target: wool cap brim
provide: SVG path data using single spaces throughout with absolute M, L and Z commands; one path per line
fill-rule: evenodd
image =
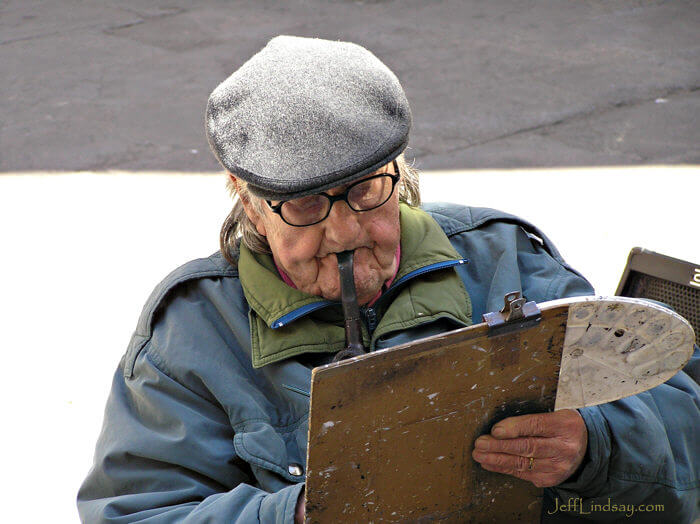
M 225 169 L 247 182 L 252 193 L 264 198 L 280 200 L 303 196 L 344 184 L 377 170 L 397 157 L 406 148 L 411 122 L 411 114 L 407 99 L 396 76 L 371 52 L 353 43 L 287 36 L 280 36 L 273 39 L 213 91 L 207 104 L 206 127 L 210 147 Z

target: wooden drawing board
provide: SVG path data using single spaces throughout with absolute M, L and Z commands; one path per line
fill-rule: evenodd
M 531 484 L 508 476 L 484 471 L 471 457 L 474 440 L 498 421 L 509 416 L 599 404 L 642 392 L 666 381 L 685 365 L 692 353 L 695 336 L 689 323 L 678 314 L 655 304 L 632 298 L 578 297 L 534 305 L 536 315 L 527 321 L 499 325 L 498 313 L 488 315 L 491 326 L 484 323 L 314 369 L 312 375 L 306 486 L 307 522 L 539 522 L 542 492 Z
M 553 410 L 567 315 L 566 308 L 544 312 L 536 328 L 489 338 L 485 323 L 313 370 L 307 478 L 307 522 L 403 522 L 410 521 L 469 522 L 539 522 L 542 491 L 529 483 L 483 470 L 471 457 L 474 440 L 500 419 L 513 415 Z

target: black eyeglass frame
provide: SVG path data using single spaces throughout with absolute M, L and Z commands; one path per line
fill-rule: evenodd
M 284 204 L 290 200 L 285 200 L 273 205 L 271 200 L 265 200 L 272 211 L 276 214 L 287 224 L 294 227 L 305 227 L 317 224 L 326 219 L 329 215 L 335 202 L 340 201 L 344 201 L 350 209 L 357 213 L 374 210 L 382 206 L 390 199 L 401 176 L 396 162 L 394 159 L 393 164 L 396 173 L 382 173 L 363 179 L 357 181 L 351 184 L 341 193 L 337 195 L 330 195 L 324 192 L 317 193 L 317 195 L 321 195 L 325 197 L 329 200 L 330 204 L 326 213 L 322 218 L 312 223 L 300 225 L 290 223 L 283 217 L 281 209 Z M 379 177 L 389 177 L 392 181 L 392 187 L 390 193 L 384 201 L 373 207 L 366 209 L 358 210 L 354 209 L 348 200 L 348 193 L 353 187 Z

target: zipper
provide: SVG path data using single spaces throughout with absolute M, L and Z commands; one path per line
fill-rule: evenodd
M 436 270 L 463 264 L 467 263 L 467 259 L 457 259 L 459 260 L 446 261 L 432 264 L 415 270 L 407 274 L 403 277 L 394 283 L 389 289 L 393 288 L 400 285 L 406 281 L 410 279 L 428 272 Z
M 376 310 L 372 307 L 362 310 L 363 314 L 365 318 L 365 321 L 370 337 L 374 331 L 377 325 Z
M 467 259 L 457 259 L 459 260 L 446 261 L 432 264 L 415 270 L 405 275 L 394 283 L 384 292 L 373 306 L 369 308 L 361 310 L 364 316 L 366 325 L 368 329 L 370 338 L 371 338 L 378 323 L 376 316 L 377 306 L 383 302 L 389 297 L 402 285 L 409 280 L 426 273 L 467 263 Z
M 383 302 L 389 297 L 402 285 L 407 281 L 423 274 L 441 269 L 452 267 L 459 265 L 465 264 L 469 261 L 466 259 L 457 259 L 459 260 L 454 260 L 435 263 L 412 271 L 405 275 L 395 282 L 382 294 L 373 307 L 376 309 L 379 304 Z
M 271 328 L 276 329 L 281 327 L 295 320 L 300 317 L 310 313 L 321 308 L 334 304 L 336 302 L 325 300 L 308 304 L 282 316 L 272 323 Z
M 468 259 L 457 259 L 459 260 L 448 261 L 437 263 L 417 269 L 409 273 L 400 279 L 393 285 L 380 297 L 375 305 L 375 307 L 386 297 L 387 301 L 396 290 L 407 281 L 420 275 L 433 271 L 465 264 L 468 263 Z M 380 337 L 383 337 L 394 330 L 387 331 L 386 329 L 381 332 L 373 332 L 371 336 L 372 341 L 371 342 L 370 351 L 374 351 L 376 349 L 375 344 Z M 425 324 L 425 318 L 417 324 L 417 325 Z M 465 327 L 465 325 L 460 322 L 461 327 Z M 440 315 L 443 317 L 446 315 Z

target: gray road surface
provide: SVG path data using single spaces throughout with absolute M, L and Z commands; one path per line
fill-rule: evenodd
M 350 40 L 369 47 L 399 75 L 415 113 L 410 149 L 419 167 L 427 169 L 687 163 L 700 163 L 700 3 L 696 1 L 611 0 L 469 0 L 337 0 L 237 1 L 135 0 L 87 2 L 79 0 L 6 0 L 0 4 L 0 172 L 31 170 L 145 170 L 209 171 L 219 169 L 204 140 L 203 113 L 209 92 L 275 34 L 289 34 Z

